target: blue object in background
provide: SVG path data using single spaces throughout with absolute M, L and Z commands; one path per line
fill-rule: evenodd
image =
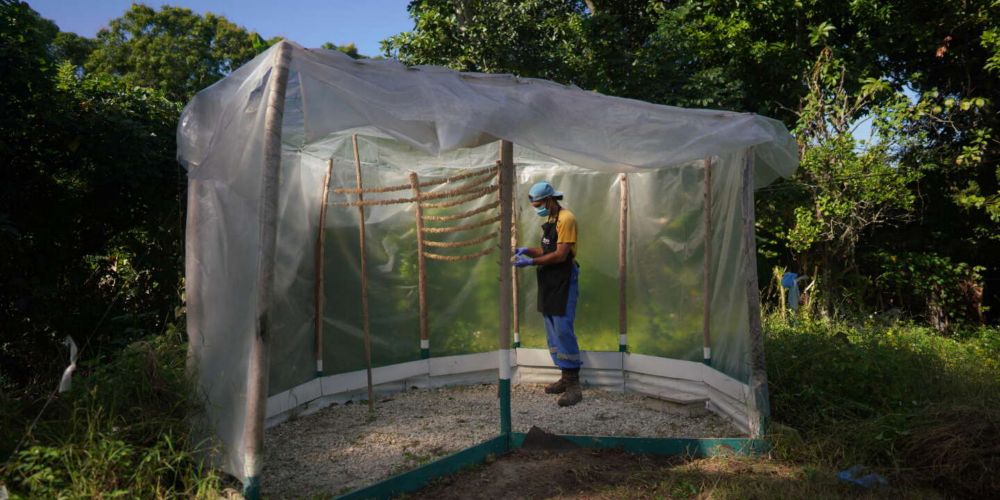
M 790 272 L 786 272 L 782 277 L 781 283 L 783 287 L 788 289 L 789 291 L 787 298 L 788 307 L 793 311 L 797 310 L 799 303 L 799 297 L 798 280 L 799 276 L 795 273 Z
M 868 489 L 873 489 L 879 487 L 888 486 L 888 481 L 882 476 L 876 473 L 872 473 L 862 476 L 858 476 L 863 470 L 863 465 L 855 465 L 846 470 L 841 471 L 837 474 L 837 478 L 842 481 L 846 482 Z
M 791 288 L 796 285 L 796 280 L 798 277 L 797 273 L 785 272 L 782 278 L 781 283 L 784 288 Z

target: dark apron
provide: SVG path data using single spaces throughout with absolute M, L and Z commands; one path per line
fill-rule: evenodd
M 537 266 L 538 298 L 538 311 L 545 315 L 565 316 L 569 293 L 571 276 L 575 263 L 572 253 L 565 261 L 555 264 Z M 555 252 L 557 247 L 557 231 L 555 222 L 548 222 L 542 225 L 542 233 L 541 246 L 544 254 Z

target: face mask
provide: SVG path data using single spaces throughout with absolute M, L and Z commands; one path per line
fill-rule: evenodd
M 545 217 L 549 215 L 549 211 L 548 207 L 544 206 L 534 209 L 536 210 L 536 214 L 541 217 Z

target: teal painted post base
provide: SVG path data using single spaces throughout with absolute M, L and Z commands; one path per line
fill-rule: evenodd
M 521 346 L 521 342 L 519 341 L 515 341 L 513 344 L 513 348 L 520 348 Z
M 500 430 L 502 437 L 508 438 L 511 432 L 511 391 L 509 379 L 499 379 L 499 386 L 500 412 Z
M 708 366 L 711 366 L 711 359 L 704 359 L 703 358 L 702 363 Z
M 260 500 L 260 478 L 257 476 L 250 476 L 245 480 L 243 491 L 243 495 L 246 500 Z
M 315 378 L 319 378 L 323 377 L 323 372 L 321 371 L 316 371 L 315 374 Z
M 430 355 L 429 348 L 421 348 L 420 355 L 422 360 L 423 359 L 429 359 Z
M 619 349 L 618 351 L 623 353 L 626 352 L 627 352 L 627 345 L 625 344 L 621 344 L 619 345 Z

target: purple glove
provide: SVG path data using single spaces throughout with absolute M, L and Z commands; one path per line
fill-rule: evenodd
M 529 248 L 527 247 L 516 247 L 514 251 L 514 256 L 527 255 Z
M 521 267 L 525 267 L 533 265 L 534 263 L 532 258 L 522 255 L 518 255 L 513 263 L 514 266 L 519 268 Z

